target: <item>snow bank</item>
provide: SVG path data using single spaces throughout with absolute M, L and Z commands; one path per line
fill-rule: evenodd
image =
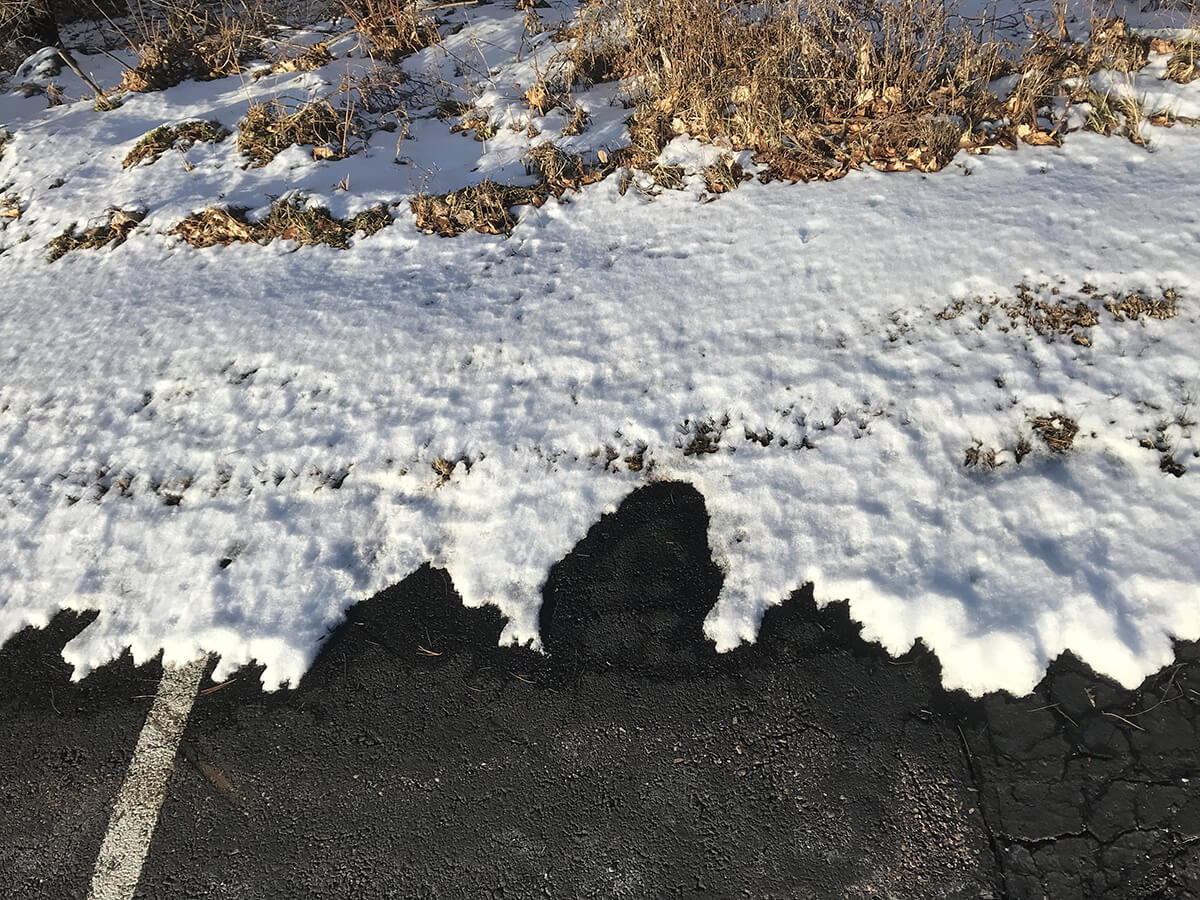
M 14 134 L 0 163 L 0 181 L 26 208 L 0 237 L 0 640 L 62 608 L 99 608 L 101 616 L 64 651 L 80 676 L 131 646 L 135 658 L 189 659 L 199 648 L 221 653 L 221 674 L 255 658 L 269 687 L 297 680 L 344 609 L 429 561 L 447 567 L 466 604 L 496 603 L 508 619 L 505 640 L 535 643 L 540 590 L 550 567 L 629 492 L 656 478 L 691 482 L 707 499 L 713 554 L 727 577 L 706 629 L 721 649 L 753 638 L 764 609 L 810 580 L 820 601 L 846 598 L 869 636 L 899 654 L 919 636 L 940 655 L 947 687 L 1025 692 L 1066 648 L 1128 686 L 1171 660 L 1170 637 L 1200 639 L 1200 445 L 1195 427 L 1200 318 L 1200 132 L 1151 128 L 1152 152 L 1119 139 L 1074 133 L 1064 146 L 965 157 L 933 176 L 857 173 L 835 184 L 746 186 L 713 200 L 698 179 L 653 197 L 609 179 L 555 204 L 525 209 L 513 236 L 443 239 L 418 233 L 404 203 L 418 168 L 451 187 L 524 168 L 516 146 L 480 144 L 431 118 L 416 123 L 401 166 L 386 134 L 366 155 L 317 164 L 297 148 L 260 170 L 242 169 L 231 140 L 123 171 L 120 162 L 141 133 L 165 121 L 215 117 L 231 128 L 253 94 L 283 87 L 229 80 L 136 97 L 101 117 L 86 102 L 45 110 L 40 99 L 2 98 L 0 118 Z M 381 200 L 400 201 L 396 224 L 342 252 L 281 242 L 196 251 L 165 232 L 216 197 L 258 208 L 296 186 L 343 215 Z M 44 261 L 47 240 L 113 205 L 148 209 L 147 218 L 123 246 Z M 1098 313 L 1079 343 L 1008 315 L 1023 294 L 1050 305 L 1082 301 Z M 1154 299 L 1170 288 L 1178 298 L 1173 319 L 1115 317 L 1102 304 L 1134 290 Z M 1069 450 L 1054 450 L 1033 423 L 1057 414 L 1078 424 Z M 485 20 L 494 46 L 511 53 L 510 26 Z M 964 465 L 971 447 L 996 465 Z

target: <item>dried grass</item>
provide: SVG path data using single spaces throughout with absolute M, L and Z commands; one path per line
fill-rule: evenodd
M 1000 116 L 997 102 L 987 89 L 988 82 L 1005 69 L 999 45 L 953 23 L 942 0 L 904 0 L 869 6 L 849 0 L 771 0 L 756 8 L 727 0 L 594 0 L 577 36 L 592 62 L 605 57 L 605 68 L 620 75 L 634 94 L 636 107 L 632 125 L 649 153 L 680 132 L 702 139 L 726 139 L 734 149 L 756 149 L 787 178 L 834 178 L 863 163 L 891 170 L 942 168 L 975 126 Z
M 319 68 L 334 60 L 325 42 L 318 42 L 291 56 L 282 56 L 273 62 L 271 68 L 273 74 L 309 71 Z
M 1178 294 L 1174 289 L 1165 288 L 1160 298 L 1151 298 L 1139 292 L 1130 292 L 1120 299 L 1109 300 L 1104 303 L 1105 309 L 1109 311 L 1117 321 L 1136 320 L 1143 316 L 1161 320 L 1172 319 L 1177 315 Z
M 348 249 L 350 239 L 359 231 L 369 237 L 393 222 L 384 205 L 373 207 L 346 220 L 334 218 L 326 207 L 306 207 L 303 198 L 295 196 L 274 202 L 266 217 L 254 223 L 247 218 L 248 209 L 209 207 L 182 220 L 169 233 L 180 236 L 193 247 L 201 248 L 236 243 L 254 243 L 267 244 L 276 239 L 294 240 L 303 245 L 323 245 L 339 249 Z
M 415 52 L 439 42 L 441 38 L 434 20 L 419 13 L 416 0 L 341 0 L 344 13 L 354 22 L 356 30 L 368 40 L 370 53 L 374 58 L 392 63 L 396 63 Z
M 123 167 L 128 168 L 146 160 L 155 161 L 168 150 L 173 149 L 186 150 L 195 144 L 201 142 L 221 142 L 231 134 L 219 122 L 213 121 L 193 120 L 173 126 L 159 126 L 143 136 L 125 157 Z
M 249 157 L 253 166 L 264 166 L 285 149 L 293 145 L 308 145 L 325 147 L 332 151 L 326 158 L 339 158 L 344 155 L 349 137 L 355 133 L 355 122 L 342 111 L 338 110 L 326 99 L 291 107 L 284 100 L 276 99 L 266 103 L 254 103 L 248 109 L 246 115 L 238 124 L 237 148 Z
M 314 158 L 327 160 L 344 158 L 359 150 L 371 133 L 381 130 L 392 131 L 402 129 L 401 140 L 406 132 L 407 117 L 401 88 L 406 77 L 403 72 L 382 67 L 373 67 L 363 72 L 342 76 L 337 87 L 326 96 L 298 105 L 279 98 L 266 103 L 253 103 L 239 124 L 238 149 L 248 155 L 253 166 L 265 165 L 286 148 L 294 145 L 312 146 Z
M 49 242 L 46 247 L 48 261 L 53 262 L 70 252 L 79 249 L 96 249 L 106 246 L 118 246 L 124 242 L 135 227 L 144 219 L 146 212 L 138 209 L 126 210 L 113 208 L 108 211 L 106 222 L 77 233 L 74 225 L 70 226 L 61 234 Z
M 150 92 L 166 89 L 189 79 L 205 80 L 243 72 L 249 59 L 264 58 L 263 35 L 272 18 L 264 0 L 240 0 L 236 2 L 206 3 L 201 0 L 161 0 L 155 4 L 131 0 L 128 11 L 136 24 L 136 33 L 124 35 L 130 46 L 139 56 L 138 64 L 124 74 L 119 89 L 135 92 Z
M 1166 70 L 1165 77 L 1181 84 L 1187 84 L 1200 77 L 1200 41 L 1186 41 L 1179 44 L 1168 61 Z
M 854 0 L 767 0 L 760 4 L 723 0 L 592 0 L 580 17 L 559 35 L 573 42 L 565 65 L 546 75 L 525 96 L 540 114 L 557 105 L 569 110 L 572 85 L 593 78 L 621 77 L 633 97 L 631 164 L 647 169 L 667 142 L 679 133 L 756 152 L 756 159 L 769 167 L 767 176 L 797 180 L 835 179 L 864 164 L 886 171 L 932 171 L 944 167 L 962 149 L 981 153 L 994 146 L 1015 148 L 1018 141 L 1036 145 L 1060 143 L 1059 127 L 1046 123 L 1058 98 L 1083 102 L 1087 76 L 1101 69 L 1135 72 L 1148 63 L 1151 40 L 1132 33 L 1121 18 L 1095 18 L 1087 42 L 1074 42 L 1067 33 L 1065 7 L 1059 6 L 1057 25 L 1037 30 L 1017 65 L 1007 61 L 1011 48 L 956 16 L 953 0 L 896 0 L 884 4 Z M 1095 130 L 1110 134 L 1122 117 L 1128 138 L 1142 144 L 1141 116 L 1126 102 L 1127 109 L 1100 108 L 1091 121 Z M 995 77 L 1012 72 L 1021 75 L 1011 95 L 1001 100 L 990 88 Z M 1178 72 L 1187 71 L 1188 58 L 1179 53 Z
M 449 237 L 472 231 L 495 235 L 511 233 L 517 222 L 512 208 L 522 205 L 540 206 L 546 201 L 547 189 L 544 185 L 532 186 L 500 185 L 488 179 L 478 184 L 440 195 L 419 194 L 413 198 L 410 205 L 418 227 L 424 232 Z
M 1074 439 L 1078 432 L 1078 425 L 1076 421 L 1061 413 L 1057 413 L 1034 417 L 1031 421 L 1032 428 L 1045 443 L 1056 453 L 1064 453 L 1072 448 Z

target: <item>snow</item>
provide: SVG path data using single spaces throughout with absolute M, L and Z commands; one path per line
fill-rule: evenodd
M 528 184 L 529 112 L 519 99 L 554 48 L 523 46 L 522 14 L 496 5 L 461 13 L 468 27 L 406 61 L 414 103 L 436 74 L 502 127 L 484 143 L 410 104 L 407 137 L 381 132 L 348 160 L 315 162 L 306 148 L 291 148 L 263 168 L 245 168 L 232 139 L 123 170 L 121 162 L 140 135 L 161 123 L 215 118 L 231 130 L 252 100 L 321 96 L 349 69 L 368 65 L 350 40 L 334 46 L 338 60 L 318 72 L 184 84 L 99 114 L 85 98 L 47 109 L 44 97 L 0 96 L 0 129 L 13 133 L 0 160 L 0 196 L 17 196 L 24 213 L 0 228 L 0 641 L 64 608 L 100 610 L 99 618 L 63 650 L 79 677 L 130 648 L 136 660 L 188 661 L 200 649 L 221 654 L 217 678 L 255 659 L 269 688 L 297 681 L 344 610 L 428 562 L 447 568 L 466 605 L 495 604 L 508 619 L 502 640 L 538 645 L 537 615 L 547 571 L 631 491 L 658 478 L 689 482 L 703 494 L 711 517 L 709 541 L 726 580 L 705 629 L 722 651 L 753 639 L 764 610 L 810 581 L 819 602 L 847 599 L 866 636 L 901 654 L 919 638 L 938 653 L 948 688 L 1026 692 L 1065 649 L 1129 687 L 1172 659 L 1171 638 L 1200 639 L 1200 432 L 1196 430 L 1200 312 L 1200 130 L 1146 127 L 1150 148 L 1079 131 L 1058 147 L 964 155 L 935 175 L 856 172 L 834 184 L 748 184 L 715 198 L 692 176 L 681 190 L 620 189 L 616 176 L 538 208 L 525 207 L 511 237 L 422 235 L 407 208 L 408 197 L 490 179 Z M 396 223 L 345 252 L 287 242 L 196 250 L 166 232 L 183 217 L 216 202 L 266 211 L 271 199 L 296 189 L 342 216 L 388 201 Z M 1082 299 L 1101 312 L 1086 346 L 1012 322 L 993 299 L 1012 304 L 1022 284 L 1046 302 Z M 125 244 L 45 261 L 44 245 L 69 225 L 101 221 L 110 206 L 148 210 Z M 576 97 L 593 114 L 592 128 L 559 144 L 589 154 L 626 140 L 617 89 L 607 85 Z M 1177 291 L 1176 317 L 1117 321 L 1083 285 L 1107 297 Z M 1167 97 L 1180 115 L 1197 115 L 1200 86 L 1162 83 L 1158 57 L 1128 89 Z M 1072 448 L 1058 453 L 1035 433 L 1033 418 L 1059 414 L 1079 423 Z M 681 137 L 662 162 L 699 168 L 720 158 L 717 149 Z M 702 422 L 721 435 L 713 453 L 684 453 Z M 116 83 L 118 65 L 102 55 L 85 59 L 99 81 Z M 971 446 L 998 451 L 996 469 L 963 465 Z M 1174 478 L 1145 440 L 1159 440 L 1186 472 Z M 561 132 L 561 109 L 533 120 L 547 136 Z M 77 99 L 88 93 L 66 73 L 55 78 Z M 443 478 L 433 463 L 462 460 Z

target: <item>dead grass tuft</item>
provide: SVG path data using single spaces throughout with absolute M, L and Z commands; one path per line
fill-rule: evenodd
M 1049 117 L 1056 98 L 1065 97 L 1068 102 L 1090 102 L 1093 114 L 1089 116 L 1088 128 L 1102 134 L 1110 134 L 1116 122 L 1116 99 L 1092 92 L 1088 86 L 1089 76 L 1105 68 L 1130 73 L 1141 69 L 1148 62 L 1152 39 L 1132 34 L 1123 18 L 1092 18 L 1088 42 L 1071 41 L 1067 30 L 1065 5 L 1058 3 L 1055 8 L 1058 23 L 1052 31 L 1037 26 L 1030 45 L 1022 55 L 1019 71 L 1020 81 L 1004 105 L 1004 111 L 1016 125 L 1016 134 L 1024 142 L 1035 145 L 1059 143 L 1061 122 L 1047 131 L 1042 122 Z M 1138 122 L 1126 120 L 1127 132 L 1131 137 L 1137 133 Z
M 657 0 L 648 4 L 625 0 L 594 0 L 581 24 L 591 57 L 606 56 L 608 69 L 623 78 L 635 97 L 634 130 L 653 137 L 647 149 L 656 149 L 676 134 L 686 133 L 701 139 L 725 138 L 736 149 L 755 149 L 782 177 L 807 180 L 839 177 L 862 163 L 888 170 L 932 170 L 944 166 L 973 127 L 999 117 L 998 104 L 986 85 L 1005 68 L 999 45 L 955 24 L 942 0 L 904 0 L 883 4 L 864 4 L 846 0 L 770 0 L 756 7 L 722 0 Z
M 486 111 L 472 109 L 464 115 L 461 121 L 450 128 L 451 133 L 457 133 L 471 131 L 475 140 L 482 143 L 493 139 L 498 132 L 498 126 L 491 122 Z
M 18 195 L 11 193 L 0 195 L 0 228 L 6 226 L 9 221 L 16 220 L 20 218 L 23 212 L 22 203 Z
M 1050 115 L 1061 97 L 1072 103 L 1086 100 L 1087 76 L 1103 68 L 1133 73 L 1147 64 L 1151 41 L 1131 32 L 1122 18 L 1094 18 L 1087 42 L 1074 42 L 1067 33 L 1065 7 L 1060 5 L 1057 27 L 1038 29 L 1017 66 L 1007 60 L 1009 47 L 957 15 L 953 0 L 894 0 L 885 4 L 852 0 L 765 0 L 757 5 L 725 0 L 591 0 L 577 19 L 558 36 L 573 43 L 565 69 L 542 78 L 525 96 L 539 114 L 556 105 L 570 110 L 570 89 L 586 75 L 622 78 L 633 99 L 631 166 L 647 168 L 670 139 L 683 132 L 702 140 L 726 142 L 733 150 L 751 149 L 768 170 L 762 179 L 831 180 L 865 164 L 884 171 L 933 171 L 945 167 L 959 151 L 984 152 L 994 146 L 1059 144 L 1061 121 L 1054 125 Z M 1125 135 L 1141 144 L 1141 109 L 1121 109 L 1115 100 L 1108 109 L 1096 109 L 1091 126 L 1108 134 L 1123 116 Z M 996 76 L 1016 72 L 1020 77 L 1010 96 L 1001 99 L 990 88 Z
M 530 172 L 537 175 L 551 194 L 559 199 L 567 189 L 575 190 L 602 180 L 624 164 L 625 156 L 620 153 L 603 155 L 602 159 L 595 163 L 586 163 L 581 156 L 568 153 L 551 142 L 545 142 L 531 149 L 527 158 Z
M 455 236 L 471 231 L 495 235 L 511 233 L 517 221 L 511 210 L 516 206 L 527 205 L 542 206 L 548 193 L 545 186 L 516 186 L 496 184 L 488 179 L 476 185 L 439 195 L 419 194 L 411 200 L 411 209 L 415 216 L 417 226 L 426 233 L 444 236 Z
M 435 488 L 440 488 L 451 479 L 456 468 L 461 464 L 466 472 L 469 472 L 474 462 L 470 457 L 464 455 L 454 459 L 439 456 L 432 461 L 431 466 L 437 477 Z
M 719 421 L 713 418 L 697 421 L 686 421 L 679 427 L 685 436 L 686 440 L 681 440 L 679 445 L 685 456 L 708 454 L 716 453 L 726 429 L 730 423 L 727 414 Z
M 1017 286 L 1017 298 L 1011 301 L 1001 301 L 997 304 L 1007 315 L 1012 325 L 1025 325 L 1040 335 L 1075 335 L 1080 328 L 1091 328 L 1099 323 L 1097 312 L 1082 299 L 1066 300 L 1048 300 L 1038 296 L 1030 285 L 1024 283 Z
M 576 105 L 568 110 L 572 115 L 563 127 L 562 132 L 563 136 L 573 136 L 582 134 L 586 131 L 591 119 L 590 115 L 582 106 Z
M 1061 336 L 1069 337 L 1073 343 L 1087 347 L 1093 346 L 1089 330 L 1100 326 L 1105 309 L 1114 321 L 1137 320 L 1143 317 L 1165 320 L 1176 316 L 1180 294 L 1172 287 L 1163 288 L 1158 298 L 1142 290 L 1129 291 L 1122 295 L 1112 295 L 1101 292 L 1096 286 L 1084 283 L 1074 295 L 1064 291 L 1058 285 L 1021 283 L 1017 285 L 1015 298 L 993 297 L 989 299 L 977 297 L 970 301 L 960 299 L 936 314 L 935 319 L 955 320 L 970 311 L 977 314 L 979 327 L 985 327 L 995 317 L 1000 330 L 1006 332 L 1022 327 L 1052 341 Z
M 374 58 L 394 63 L 415 52 L 437 43 L 441 40 L 436 21 L 419 13 L 416 0 L 342 0 L 342 8 L 354 23 L 355 29 L 369 41 L 371 54 Z
M 345 155 L 348 138 L 356 132 L 353 117 L 335 109 L 326 98 L 297 106 L 290 106 L 278 98 L 266 103 L 254 103 L 248 108 L 246 116 L 238 123 L 237 149 L 249 156 L 253 167 L 266 165 L 285 149 L 293 145 L 321 147 L 329 151 L 323 158 L 340 158 Z
M 205 80 L 245 72 L 247 60 L 263 57 L 262 36 L 271 19 L 264 4 L 258 0 L 223 3 L 206 3 L 199 0 L 172 0 L 155 4 L 129 3 L 129 11 L 136 26 L 134 35 L 125 34 L 126 40 L 138 56 L 138 63 L 124 74 L 119 89 L 134 92 L 150 92 L 166 89 L 189 79 Z
M 1140 292 L 1132 292 L 1120 299 L 1109 300 L 1104 303 L 1105 309 L 1109 311 L 1118 322 L 1128 319 L 1137 320 L 1142 316 L 1163 320 L 1174 318 L 1177 312 L 1178 294 L 1174 289 L 1165 288 L 1160 298 L 1150 298 Z
M 306 48 L 295 56 L 287 56 L 277 59 L 271 66 L 271 73 L 287 73 L 309 71 L 319 68 L 333 61 L 333 57 L 325 42 L 318 42 Z
M 195 144 L 201 142 L 221 142 L 231 134 L 219 122 L 196 120 L 172 126 L 160 126 L 145 134 L 128 153 L 123 162 L 123 167 L 128 168 L 146 160 L 155 161 L 168 150 L 177 149 L 185 151 Z
M 253 166 L 265 165 L 286 148 L 293 145 L 312 146 L 314 158 L 324 160 L 342 159 L 359 150 L 371 134 L 378 131 L 401 131 L 401 141 L 406 133 L 407 118 L 402 87 L 406 77 L 402 71 L 375 65 L 364 71 L 343 76 L 336 87 L 325 96 L 303 103 L 290 103 L 280 98 L 264 103 L 252 104 L 239 124 L 238 149 L 248 155 Z
M 1110 135 L 1119 124 L 1121 120 L 1115 108 L 1114 98 L 1109 94 L 1095 91 L 1089 91 L 1086 100 L 1088 107 L 1086 122 L 1087 129 L 1104 136 Z
M 138 209 L 126 210 L 113 208 L 108 211 L 106 222 L 77 233 L 73 224 L 61 234 L 49 242 L 46 248 L 48 261 L 52 262 L 77 249 L 96 249 L 106 246 L 118 246 L 126 240 L 130 232 L 144 219 L 146 212 Z
M 968 468 L 980 468 L 990 471 L 995 469 L 1003 463 L 997 460 L 997 454 L 995 449 L 985 447 L 977 441 L 966 448 L 965 453 L 964 466 Z
M 1127 73 L 1135 72 L 1143 68 L 1148 62 L 1151 42 L 1151 38 L 1131 32 L 1124 18 L 1097 18 L 1092 21 L 1089 41 L 1086 47 L 1086 70 L 1088 74 L 1104 69 L 1111 69 Z
M 1032 446 L 1026 437 L 1020 437 L 1017 442 L 1014 449 L 1014 458 L 1019 465 L 1024 458 L 1032 452 Z
M 1053 452 L 1064 453 L 1072 447 L 1074 439 L 1078 432 L 1078 425 L 1074 420 L 1060 413 L 1034 417 L 1031 421 L 1032 428 L 1050 448 Z
M 703 172 L 709 193 L 720 194 L 734 189 L 749 177 L 730 154 L 723 154 L 720 163 L 706 167 Z
M 248 209 L 235 207 L 226 209 L 209 207 L 182 220 L 169 233 L 180 236 L 193 247 L 201 248 L 236 243 L 254 243 L 267 244 L 276 239 L 293 240 L 305 245 L 323 245 L 339 249 L 348 249 L 350 239 L 359 231 L 370 237 L 392 222 L 392 217 L 383 206 L 373 207 L 345 220 L 334 218 L 324 206 L 307 207 L 302 197 L 293 197 L 274 202 L 265 218 L 253 223 L 247 217 Z
M 235 207 L 226 209 L 209 207 L 182 220 L 169 232 L 181 237 L 193 247 L 202 248 L 220 245 L 224 246 L 237 242 L 250 242 L 256 240 L 254 227 L 245 219 L 246 208 Z
M 1178 45 L 1168 62 L 1165 77 L 1181 84 L 1186 84 L 1200 77 L 1200 41 L 1187 41 Z

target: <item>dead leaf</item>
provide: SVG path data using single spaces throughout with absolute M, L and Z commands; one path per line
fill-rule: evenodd
M 1016 132 L 1018 137 L 1027 144 L 1034 146 L 1040 146 L 1057 145 L 1056 139 L 1050 134 L 1038 128 L 1026 124 L 1022 124 L 1017 126 Z
M 541 115 L 545 115 L 550 101 L 549 94 L 544 85 L 539 82 L 525 92 L 524 96 L 526 101 L 531 108 L 536 110 Z

